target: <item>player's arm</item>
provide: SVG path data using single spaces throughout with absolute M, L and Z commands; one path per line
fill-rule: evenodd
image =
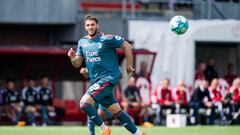
M 72 64 L 75 68 L 79 68 L 81 66 L 83 59 L 83 57 L 79 55 L 76 55 L 76 52 L 72 49 L 74 48 L 70 48 L 68 52 L 68 55 L 70 59 Z
M 135 70 L 133 67 L 133 59 L 132 50 L 132 46 L 126 41 L 124 41 L 123 45 L 121 47 L 124 51 L 124 52 L 126 59 L 126 69 L 128 74 L 134 72 Z

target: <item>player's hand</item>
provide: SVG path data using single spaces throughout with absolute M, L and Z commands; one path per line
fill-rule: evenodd
M 81 74 L 88 74 L 88 72 L 87 68 L 81 68 L 80 71 Z
M 89 78 L 88 73 L 88 69 L 86 68 L 81 68 L 80 70 L 80 74 L 82 74 L 85 78 Z
M 136 70 L 134 68 L 130 66 L 131 67 L 128 67 L 126 68 L 128 76 L 131 72 L 132 73 Z
M 68 55 L 71 59 L 75 57 L 76 55 L 76 54 L 73 48 L 70 48 L 68 52 Z

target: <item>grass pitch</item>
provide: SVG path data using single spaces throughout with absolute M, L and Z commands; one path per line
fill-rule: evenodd
M 150 128 L 146 128 L 140 127 L 140 129 L 144 131 L 149 135 L 240 135 L 240 126 L 191 126 L 184 128 L 170 128 L 155 126 L 157 127 Z M 29 126 L 23 127 L 22 127 L 0 126 L 0 135 L 89 135 L 88 127 L 84 126 L 58 126 L 38 127 L 27 127 Z M 122 127 L 111 127 L 112 133 L 112 135 L 132 135 L 126 131 L 127 130 Z M 96 135 L 99 135 L 99 130 L 96 126 Z

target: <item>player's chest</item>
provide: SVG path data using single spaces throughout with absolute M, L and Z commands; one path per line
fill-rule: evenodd
M 97 43 L 93 42 L 95 43 L 86 43 L 82 45 L 82 49 L 84 56 L 86 56 L 91 57 L 101 55 L 105 49 L 103 43 L 99 42 Z
M 34 91 L 28 91 L 27 94 L 29 96 L 36 96 L 38 94 Z

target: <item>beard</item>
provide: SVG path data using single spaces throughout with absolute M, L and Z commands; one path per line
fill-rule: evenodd
M 89 32 L 89 36 L 92 37 L 96 36 L 97 32 L 98 33 L 97 29 L 93 32 L 95 33 L 90 34 Z

